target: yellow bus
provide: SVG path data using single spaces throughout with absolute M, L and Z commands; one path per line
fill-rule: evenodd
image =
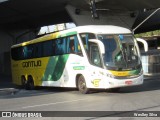
M 139 50 L 136 39 L 133 36 L 131 31 L 125 28 L 116 26 L 102 25 L 92 25 L 88 26 L 81 26 L 67 30 L 61 31 L 54 33 L 49 34 L 33 40 L 19 44 L 13 45 L 11 48 L 11 56 L 12 78 L 14 84 L 23 86 L 27 89 L 34 89 L 35 86 L 42 86 L 65 87 L 78 88 L 81 93 L 88 93 L 92 89 L 110 89 L 114 91 L 118 91 L 122 87 L 130 86 L 139 85 L 143 83 L 143 73 Z

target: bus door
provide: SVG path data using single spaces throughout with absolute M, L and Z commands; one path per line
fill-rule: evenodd
M 89 50 L 88 54 L 88 58 L 90 63 L 90 68 L 92 72 L 93 70 L 92 76 L 91 74 L 92 78 L 92 82 L 94 87 L 98 87 L 103 85 L 99 85 L 103 82 L 101 82 L 104 77 L 104 71 L 102 59 L 102 54 L 101 54 L 103 50 L 104 46 L 103 48 L 103 43 L 101 44 L 99 40 L 92 39 L 91 41 L 89 38 L 88 52 Z
M 99 46 L 95 43 L 90 42 L 89 45 L 89 59 L 91 64 L 98 67 L 102 67 L 102 64 L 100 56 Z

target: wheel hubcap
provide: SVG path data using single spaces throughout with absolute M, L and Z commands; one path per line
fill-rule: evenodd
M 79 86 L 81 90 L 85 89 L 85 84 L 83 80 L 80 81 L 80 86 Z

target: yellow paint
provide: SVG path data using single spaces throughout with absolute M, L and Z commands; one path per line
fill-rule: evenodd
M 42 58 L 29 59 L 25 60 L 21 60 L 15 61 L 16 60 L 11 60 L 12 77 L 12 79 L 14 84 L 19 85 L 21 85 L 21 77 L 25 75 L 26 81 L 27 79 L 30 74 L 33 78 L 35 87 L 36 86 L 41 86 L 42 84 L 42 79 L 45 73 L 47 65 L 48 65 L 48 62 L 50 57 L 40 57 Z M 14 48 L 24 46 L 31 44 L 33 44 L 46 41 L 53 40 L 59 37 L 60 37 L 60 33 L 61 35 L 65 35 L 68 33 L 64 34 L 63 32 L 55 32 L 57 33 L 52 33 L 41 37 L 39 38 L 34 39 L 30 41 L 25 42 L 20 44 L 14 45 L 11 47 Z M 32 62 L 32 64 L 35 64 L 33 65 L 29 65 L 29 67 L 23 67 L 26 66 L 22 63 L 24 62 Z M 36 66 L 34 65 L 38 62 L 36 61 L 41 61 L 41 65 L 38 65 Z
M 28 75 L 32 75 L 34 82 L 35 86 L 41 86 L 42 84 L 42 78 L 45 72 L 49 59 L 49 57 L 44 57 L 42 58 L 31 59 L 16 61 L 12 60 L 11 63 L 12 61 L 12 77 L 13 83 L 17 85 L 21 85 L 21 76 L 23 76 L 23 74 L 26 78 L 27 80 Z M 23 61 L 24 62 L 31 61 L 38 61 L 36 60 L 41 60 L 41 66 L 36 67 L 36 70 L 35 67 L 28 67 L 26 68 L 22 66 Z
M 93 83 L 95 87 L 99 87 L 99 82 L 100 80 L 99 79 L 95 79 L 94 81 L 93 79 Z
M 21 46 L 25 46 L 25 45 L 37 43 L 45 41 L 50 40 L 57 38 L 60 34 L 60 32 L 56 32 L 56 33 L 49 34 L 39 38 L 31 40 L 32 41 L 28 41 L 20 44 L 14 45 L 13 44 L 12 48 Z
M 129 75 L 129 71 L 112 71 L 110 70 L 111 73 L 115 76 L 128 76 Z

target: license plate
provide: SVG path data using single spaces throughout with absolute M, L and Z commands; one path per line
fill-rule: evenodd
M 126 86 L 127 85 L 131 85 L 132 83 L 132 81 L 125 81 Z

